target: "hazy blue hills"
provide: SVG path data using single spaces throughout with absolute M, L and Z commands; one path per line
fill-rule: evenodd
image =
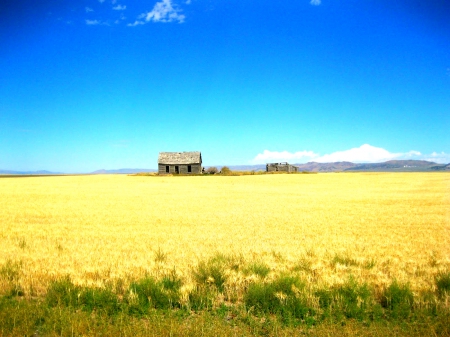
M 64 174 L 60 172 L 51 172 L 46 170 L 30 171 L 22 171 L 4 170 L 0 170 L 0 174 L 5 175 L 51 175 Z
M 150 169 L 140 169 L 122 168 L 124 169 L 108 170 L 103 169 L 88 173 L 77 173 L 80 174 L 130 174 L 144 172 L 155 172 L 158 170 Z M 54 172 L 45 170 L 33 171 L 22 171 L 4 170 L 0 170 L 0 175 L 56 175 L 60 175 L 71 174 L 73 173 Z
M 445 165 L 440 165 L 432 166 L 431 169 L 433 171 L 450 171 L 450 163 Z
M 158 170 L 152 169 L 138 169 L 126 168 L 122 168 L 124 169 L 108 170 L 103 169 L 92 172 L 90 173 L 93 174 L 130 174 L 148 172 L 155 172 Z
M 392 172 L 411 172 L 434 171 L 443 171 L 450 170 L 449 164 L 438 164 L 433 162 L 417 160 L 394 160 L 381 163 L 360 164 L 351 168 L 346 169 L 345 171 L 369 171 Z
M 450 164 L 438 164 L 434 162 L 418 160 L 394 160 L 378 163 L 365 163 L 339 162 L 324 163 L 310 162 L 303 164 L 292 164 L 299 168 L 299 171 L 312 172 L 415 172 L 450 171 Z M 243 171 L 265 171 L 265 165 L 242 165 L 238 166 L 229 166 L 230 170 Z M 221 166 L 217 166 L 219 170 Z
M 312 172 L 434 172 L 439 171 L 450 172 L 450 164 L 439 164 L 434 162 L 418 160 L 392 160 L 379 163 L 364 163 L 340 162 L 326 163 L 310 162 L 303 164 L 292 164 L 299 168 L 299 171 Z M 157 172 L 157 169 L 143 169 L 124 168 L 111 170 L 101 169 L 86 174 L 131 174 L 149 172 Z M 24 171 L 0 170 L 0 175 L 37 175 L 41 176 L 46 175 L 56 175 L 69 174 L 71 173 L 54 172 L 45 170 L 33 171 Z M 227 166 L 233 171 L 265 171 L 267 165 L 262 164 L 258 165 L 239 165 Z M 220 170 L 222 166 L 215 166 Z M 205 168 L 211 167 L 207 165 Z
M 343 162 L 320 163 L 316 162 L 309 162 L 305 164 L 300 164 L 294 165 L 298 167 L 299 167 L 300 171 L 315 172 L 338 172 L 348 170 L 358 165 L 351 162 L 347 162 L 345 161 Z
M 391 172 L 415 172 L 450 171 L 450 164 L 438 164 L 434 162 L 418 160 L 393 160 L 379 163 L 358 163 L 346 162 L 324 163 L 311 162 L 304 164 L 299 164 L 297 165 L 301 171 L 316 172 Z

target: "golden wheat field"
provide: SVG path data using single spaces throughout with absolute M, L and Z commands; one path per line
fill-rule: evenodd
M 12 261 L 21 265 L 20 283 L 26 293 L 38 295 L 44 293 L 50 281 L 58 277 L 69 275 L 75 283 L 98 286 L 120 279 L 126 282 L 148 274 L 157 276 L 161 272 L 175 269 L 189 287 L 191 280 L 190 270 L 199 262 L 219 253 L 235 256 L 244 261 L 263 261 L 272 269 L 268 277 L 287 271 L 296 270 L 313 284 L 326 286 L 343 283 L 351 275 L 358 280 L 381 287 L 395 279 L 410 284 L 412 291 L 434 288 L 433 277 L 442 270 L 450 270 L 450 175 L 446 173 L 341 173 L 337 174 L 285 174 L 271 175 L 174 177 L 109 175 L 0 178 L 0 266 Z M 235 273 L 226 282 L 236 285 L 254 276 Z

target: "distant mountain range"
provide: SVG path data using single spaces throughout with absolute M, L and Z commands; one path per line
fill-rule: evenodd
M 349 172 L 415 172 L 434 171 L 450 171 L 450 164 L 438 164 L 434 162 L 415 160 L 394 160 L 380 163 L 363 163 L 357 164 L 350 162 L 321 163 L 311 162 L 297 165 L 302 171 L 319 172 L 342 172 L 340 171 Z
M 292 164 L 298 167 L 300 171 L 313 172 L 415 172 L 450 171 L 450 164 L 438 164 L 434 162 L 415 160 L 394 160 L 380 163 L 360 163 L 358 164 L 350 162 L 337 162 L 327 163 L 309 162 L 305 164 Z M 265 165 L 243 165 L 239 166 L 229 166 L 230 170 L 243 171 L 265 171 Z
M 148 172 L 157 172 L 157 170 L 153 169 L 137 169 L 125 168 L 123 169 L 111 170 L 107 170 L 103 169 L 95 171 L 89 174 L 130 174 Z
M 51 172 L 46 170 L 32 171 L 20 171 L 4 170 L 0 170 L 0 175 L 51 175 L 64 174 L 60 172 Z
M 389 171 L 405 172 L 430 171 L 450 171 L 450 164 L 438 164 L 433 162 L 416 160 L 393 160 L 382 163 L 360 164 L 356 166 L 346 169 L 345 171 L 383 171 L 381 172 Z
M 311 172 L 399 172 L 423 172 L 446 171 L 450 172 L 450 164 L 439 164 L 434 162 L 417 160 L 394 160 L 380 163 L 369 163 L 357 164 L 350 162 L 341 162 L 325 163 L 309 162 L 305 164 L 292 164 L 298 167 L 300 171 Z M 122 168 L 124 169 L 108 170 L 102 169 L 86 174 L 130 174 L 146 172 L 158 172 L 154 169 L 142 169 Z M 66 174 L 59 172 L 53 172 L 44 170 L 36 171 L 22 171 L 0 170 L 0 175 L 53 175 Z M 265 171 L 266 165 L 263 164 L 259 165 L 241 165 L 227 166 L 233 171 Z M 220 170 L 222 166 L 215 166 Z
M 83 174 L 130 174 L 144 172 L 155 172 L 158 170 L 150 169 L 137 169 L 125 168 L 123 169 L 111 170 L 107 170 L 103 169 L 88 173 Z M 71 173 L 53 172 L 44 170 L 36 171 L 20 171 L 4 170 L 0 170 L 0 175 L 60 175 L 69 174 Z

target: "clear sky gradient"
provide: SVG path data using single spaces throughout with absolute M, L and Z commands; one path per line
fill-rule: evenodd
M 445 0 L 345 0 L 285 0 L 249 1 L 187 0 L 139 1 L 134 0 L 32 1 L 7 1 L 0 1 L 0 169 L 19 170 L 46 170 L 66 172 L 88 172 L 99 169 L 138 168 L 156 168 L 158 151 L 201 151 L 205 165 L 223 165 L 253 164 L 286 160 L 293 163 L 312 161 L 338 161 L 373 162 L 394 159 L 421 159 L 450 163 L 450 3 Z

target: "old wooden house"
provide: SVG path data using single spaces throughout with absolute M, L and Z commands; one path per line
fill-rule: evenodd
M 158 158 L 158 174 L 198 174 L 202 173 L 202 161 L 201 152 L 193 151 L 195 152 L 160 152 Z
M 298 167 L 297 167 L 286 162 L 282 162 L 280 163 L 270 163 L 266 164 L 266 172 L 279 172 L 277 171 L 284 172 L 298 172 Z

